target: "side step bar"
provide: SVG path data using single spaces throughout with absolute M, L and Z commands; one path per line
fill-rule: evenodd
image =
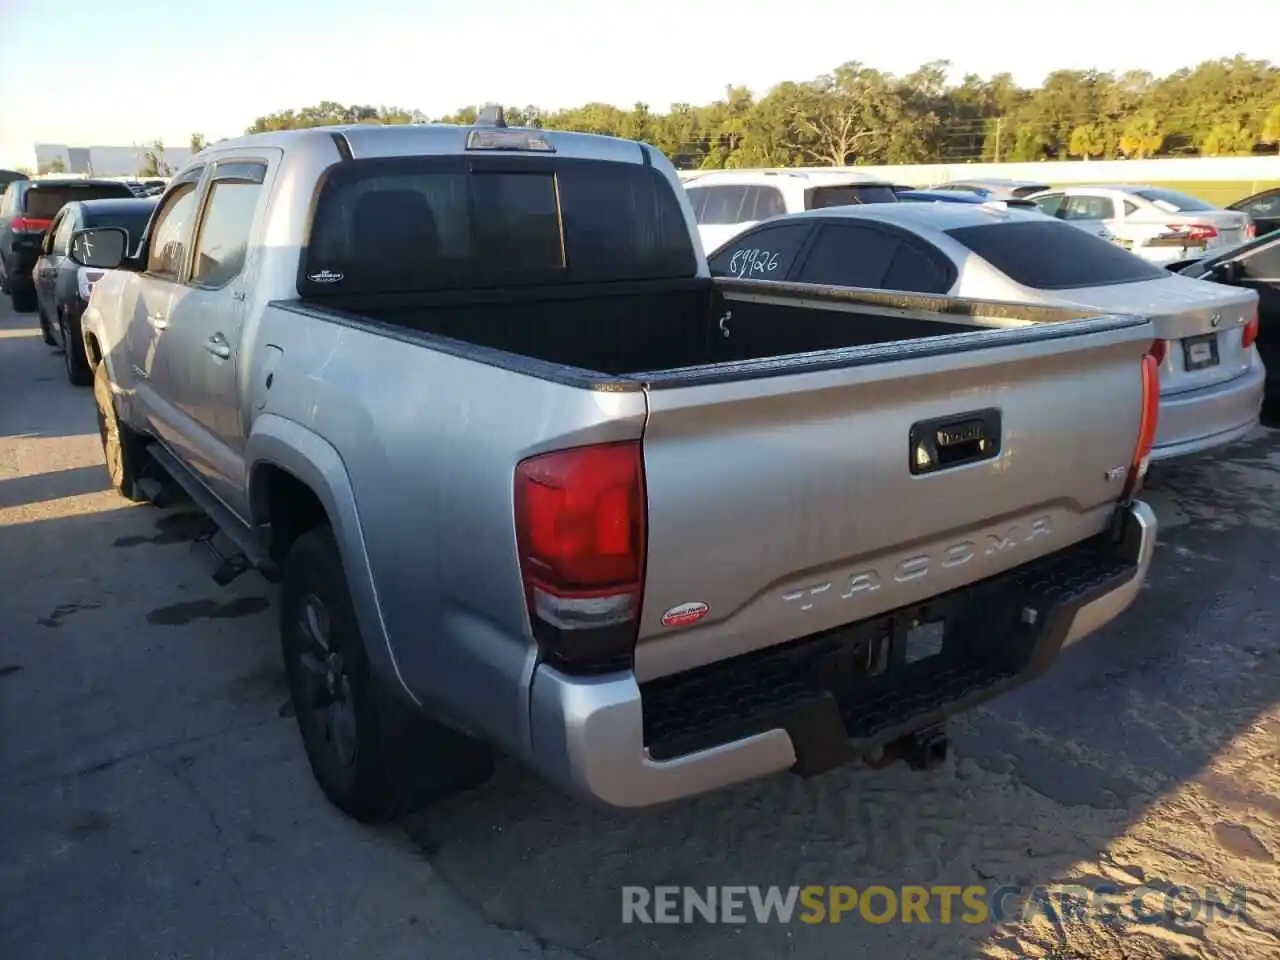
M 161 445 L 153 442 L 146 449 L 152 459 L 191 499 L 210 519 L 210 528 L 193 542 L 193 548 L 203 553 L 213 566 L 212 576 L 216 583 L 223 587 L 249 569 L 256 569 L 267 579 L 274 582 L 279 579 L 280 571 L 251 529 L 215 497 L 207 489 L 190 471 Z M 159 506 L 164 505 L 165 495 L 164 485 L 156 479 L 146 479 L 139 482 L 141 492 Z

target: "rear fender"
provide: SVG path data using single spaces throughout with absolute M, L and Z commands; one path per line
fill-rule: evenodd
M 266 488 L 261 467 L 271 465 L 287 471 L 310 488 L 319 498 L 329 519 L 340 553 L 347 584 L 372 668 L 386 687 L 417 707 L 422 706 L 402 678 L 383 617 L 350 478 L 338 452 L 328 441 L 296 422 L 271 414 L 262 414 L 254 422 L 246 447 L 245 459 L 249 483 L 251 522 L 256 531 L 266 522 Z

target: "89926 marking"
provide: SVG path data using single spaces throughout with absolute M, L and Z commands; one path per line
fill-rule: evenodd
M 731 276 L 738 279 L 755 276 L 767 276 L 774 273 L 778 267 L 779 253 L 756 248 L 742 248 L 734 252 L 729 263 L 729 272 Z

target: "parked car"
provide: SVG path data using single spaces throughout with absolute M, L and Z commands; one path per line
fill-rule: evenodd
M 1062 188 L 1030 197 L 1045 213 L 1071 223 L 1104 223 L 1123 246 L 1144 259 L 1162 264 L 1235 246 L 1251 235 L 1252 225 L 1247 214 L 1220 209 L 1187 194 L 1164 188 L 1136 185 L 1088 185 Z
M 1051 185 L 1039 181 L 992 177 L 987 178 L 979 177 L 953 180 L 934 185 L 930 189 L 936 191 L 959 191 L 975 193 L 988 199 L 1022 199 L 1049 189 Z
M 71 236 L 78 230 L 89 227 L 118 227 L 126 232 L 126 249 L 135 249 L 158 202 L 153 198 L 133 198 L 77 201 L 66 204 L 57 215 L 45 235 L 40 256 L 33 271 L 40 327 L 46 342 L 62 350 L 69 380 L 73 385 L 86 386 L 91 383 L 92 375 L 85 353 L 80 327 L 81 317 L 95 285 L 104 272 L 78 265 L 68 256 Z
M 134 257 L 117 227 L 74 232 L 72 258 L 104 270 L 82 322 L 111 484 L 129 499 L 160 496 L 167 475 L 213 517 L 219 583 L 252 566 L 280 580 L 282 646 L 292 702 L 313 773 L 331 802 L 354 817 L 377 819 L 486 775 L 494 744 L 566 788 L 618 807 L 650 805 L 784 770 L 815 774 L 872 749 L 927 767 L 942 758 L 941 720 L 1042 673 L 1061 649 L 1116 617 L 1138 594 L 1154 549 L 1155 515 L 1133 496 L 1142 478 L 1159 404 L 1150 321 L 1088 310 L 980 304 L 710 278 L 691 209 L 669 160 L 649 146 L 605 137 L 505 128 L 499 116 L 473 127 L 360 125 L 265 134 L 215 144 L 178 171 Z M 788 266 L 761 248 L 744 274 L 768 276 Z
M 847 204 L 896 202 L 897 197 L 890 183 L 856 173 L 811 171 L 774 171 L 724 170 L 692 175 L 684 179 L 685 190 L 693 206 L 704 250 L 714 249 L 754 223 L 781 214 Z
M 980 205 L 900 203 L 835 209 L 780 218 L 757 226 L 710 255 L 711 274 L 733 277 L 746 249 L 791 250 L 771 276 L 783 280 L 1043 304 L 1069 304 L 1098 311 L 1144 315 L 1154 320 L 1162 407 L 1152 460 L 1162 461 L 1207 452 L 1243 437 L 1258 423 L 1266 373 L 1254 347 L 1258 295 L 1174 275 L 1111 244 L 1035 212 Z
M 1186 277 L 1254 290 L 1259 298 L 1256 347 L 1267 367 L 1267 401 L 1280 404 L 1280 232 L 1273 231 L 1231 250 L 1184 265 L 1179 272 Z
M 67 177 L 15 180 L 7 186 L 0 202 L 0 290 L 10 296 L 15 312 L 29 312 L 36 309 L 36 294 L 31 272 L 39 255 L 44 234 L 61 208 L 68 202 L 115 197 L 129 198 L 134 194 L 126 185 L 117 181 Z
M 1226 209 L 1240 212 L 1248 216 L 1254 225 L 1256 237 L 1280 230 L 1280 187 L 1275 187 L 1252 195 L 1229 205 Z

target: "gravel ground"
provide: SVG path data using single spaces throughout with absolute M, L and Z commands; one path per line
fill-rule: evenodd
M 274 589 L 252 574 L 220 590 L 190 551 L 191 516 L 125 504 L 106 489 L 89 390 L 72 388 L 29 317 L 7 312 L 0 313 L 0 957 L 437 958 L 579 957 L 617 960 L 664 955 L 713 960 L 960 958 L 1261 958 L 1280 955 L 1280 551 L 1280 433 L 1264 430 L 1220 459 L 1167 473 L 1146 493 L 1163 523 L 1155 570 L 1138 604 L 1112 627 L 1066 653 L 1049 676 L 954 722 L 952 758 L 931 773 L 849 767 L 808 782 L 785 776 L 652 811 L 619 815 L 579 805 L 507 763 L 489 784 L 385 829 L 360 828 L 329 809 L 311 782 L 287 702 L 272 615 Z M 717 885 L 1017 885 L 1002 923 L 872 923 L 853 912 L 840 924 L 622 924 L 621 887 Z M 1106 884 L 1125 895 L 1176 885 L 1248 890 L 1245 910 L 1183 922 L 1155 915 L 1108 922 L 1095 911 L 1018 911 L 1036 886 Z

